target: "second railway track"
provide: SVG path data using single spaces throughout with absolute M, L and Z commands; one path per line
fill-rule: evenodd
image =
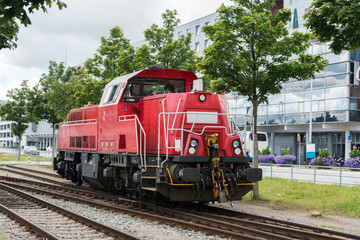
M 22 192 L 5 184 L 0 184 L 0 210 L 18 222 L 30 229 L 30 231 L 35 233 L 45 239 L 120 239 L 139 239 L 131 235 L 112 228 L 82 216 L 74 213 L 33 196 Z
M 131 215 L 137 215 L 140 211 L 142 217 L 171 225 L 181 226 L 185 228 L 189 228 L 210 234 L 214 234 L 223 237 L 249 239 L 359 239 L 359 236 L 305 225 L 300 226 L 294 223 L 280 220 L 261 218 L 257 215 L 252 216 L 246 216 L 242 213 L 225 209 L 211 210 L 208 209 L 208 213 L 196 211 L 185 211 L 181 209 L 176 210 L 162 207 L 142 202 L 120 198 L 116 196 L 82 189 L 75 187 L 56 186 L 43 183 L 38 183 L 34 182 L 31 184 L 36 184 L 43 189 L 41 194 L 49 195 L 52 193 L 46 193 L 52 191 L 56 198 L 66 198 L 71 201 L 75 201 L 104 209 L 120 212 Z M 36 188 L 32 189 L 23 185 L 18 187 L 28 191 L 35 191 Z M 253 219 L 257 216 L 258 219 Z

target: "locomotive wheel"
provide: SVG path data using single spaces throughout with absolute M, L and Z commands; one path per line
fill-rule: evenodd
M 228 183 L 230 187 L 230 196 L 233 197 L 237 194 L 238 187 L 237 184 L 236 177 L 232 174 L 228 179 Z
M 81 172 L 78 172 L 78 178 L 77 185 L 80 186 L 82 185 L 83 181 Z

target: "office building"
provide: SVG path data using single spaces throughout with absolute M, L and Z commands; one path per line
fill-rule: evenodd
M 46 150 L 49 146 L 52 147 L 52 130 L 51 125 L 43 121 L 42 121 L 37 124 L 33 123 L 29 123 L 27 128 L 22 137 L 21 144 L 22 149 L 26 146 L 37 146 L 39 150 Z M 0 116 L 0 148 L 17 148 L 19 144 L 19 140 L 18 137 L 14 136 L 11 131 L 11 127 L 13 123 L 12 121 L 6 121 L 4 116 Z M 0 106 L 6 102 L 4 100 L 0 100 Z
M 322 43 L 312 40 L 308 52 L 312 54 L 322 53 L 329 63 L 325 70 L 316 74 L 316 78 L 303 81 L 291 80 L 283 85 L 281 93 L 270 96 L 268 104 L 260 104 L 258 111 L 258 132 L 267 132 L 269 139 L 269 146 L 275 154 L 280 154 L 282 148 L 290 149 L 290 153 L 298 157 L 303 164 L 306 160 L 306 143 L 314 143 L 316 149 L 327 148 L 332 156 L 343 156 L 347 158 L 349 153 L 353 146 L 360 147 L 360 90 L 358 78 L 359 60 L 354 52 L 343 51 L 339 56 L 331 53 L 327 43 Z M 205 47 L 212 44 L 201 30 L 204 25 L 213 24 L 218 20 L 217 12 L 179 26 L 175 29 L 175 39 L 182 34 L 191 33 L 193 49 L 201 56 Z M 292 13 L 292 19 L 288 26 L 289 31 L 305 31 L 303 16 L 306 10 L 311 5 L 312 0 L 278 0 L 276 8 L 290 8 Z M 231 113 L 244 114 L 252 114 L 252 105 L 246 98 L 235 94 L 227 94 Z M 245 121 L 239 121 L 239 125 L 243 125 Z M 311 134 L 313 139 L 308 139 Z

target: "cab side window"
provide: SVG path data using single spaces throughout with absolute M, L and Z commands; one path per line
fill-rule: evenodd
M 110 86 L 107 91 L 104 99 L 103 104 L 112 103 L 114 103 L 116 100 L 118 96 L 120 87 L 118 86 L 120 85 L 112 85 L 114 86 Z

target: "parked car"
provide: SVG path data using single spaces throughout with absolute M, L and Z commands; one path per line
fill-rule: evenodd
M 36 146 L 25 146 L 24 151 L 24 153 L 33 155 L 37 155 L 39 154 L 39 150 L 38 152 Z

